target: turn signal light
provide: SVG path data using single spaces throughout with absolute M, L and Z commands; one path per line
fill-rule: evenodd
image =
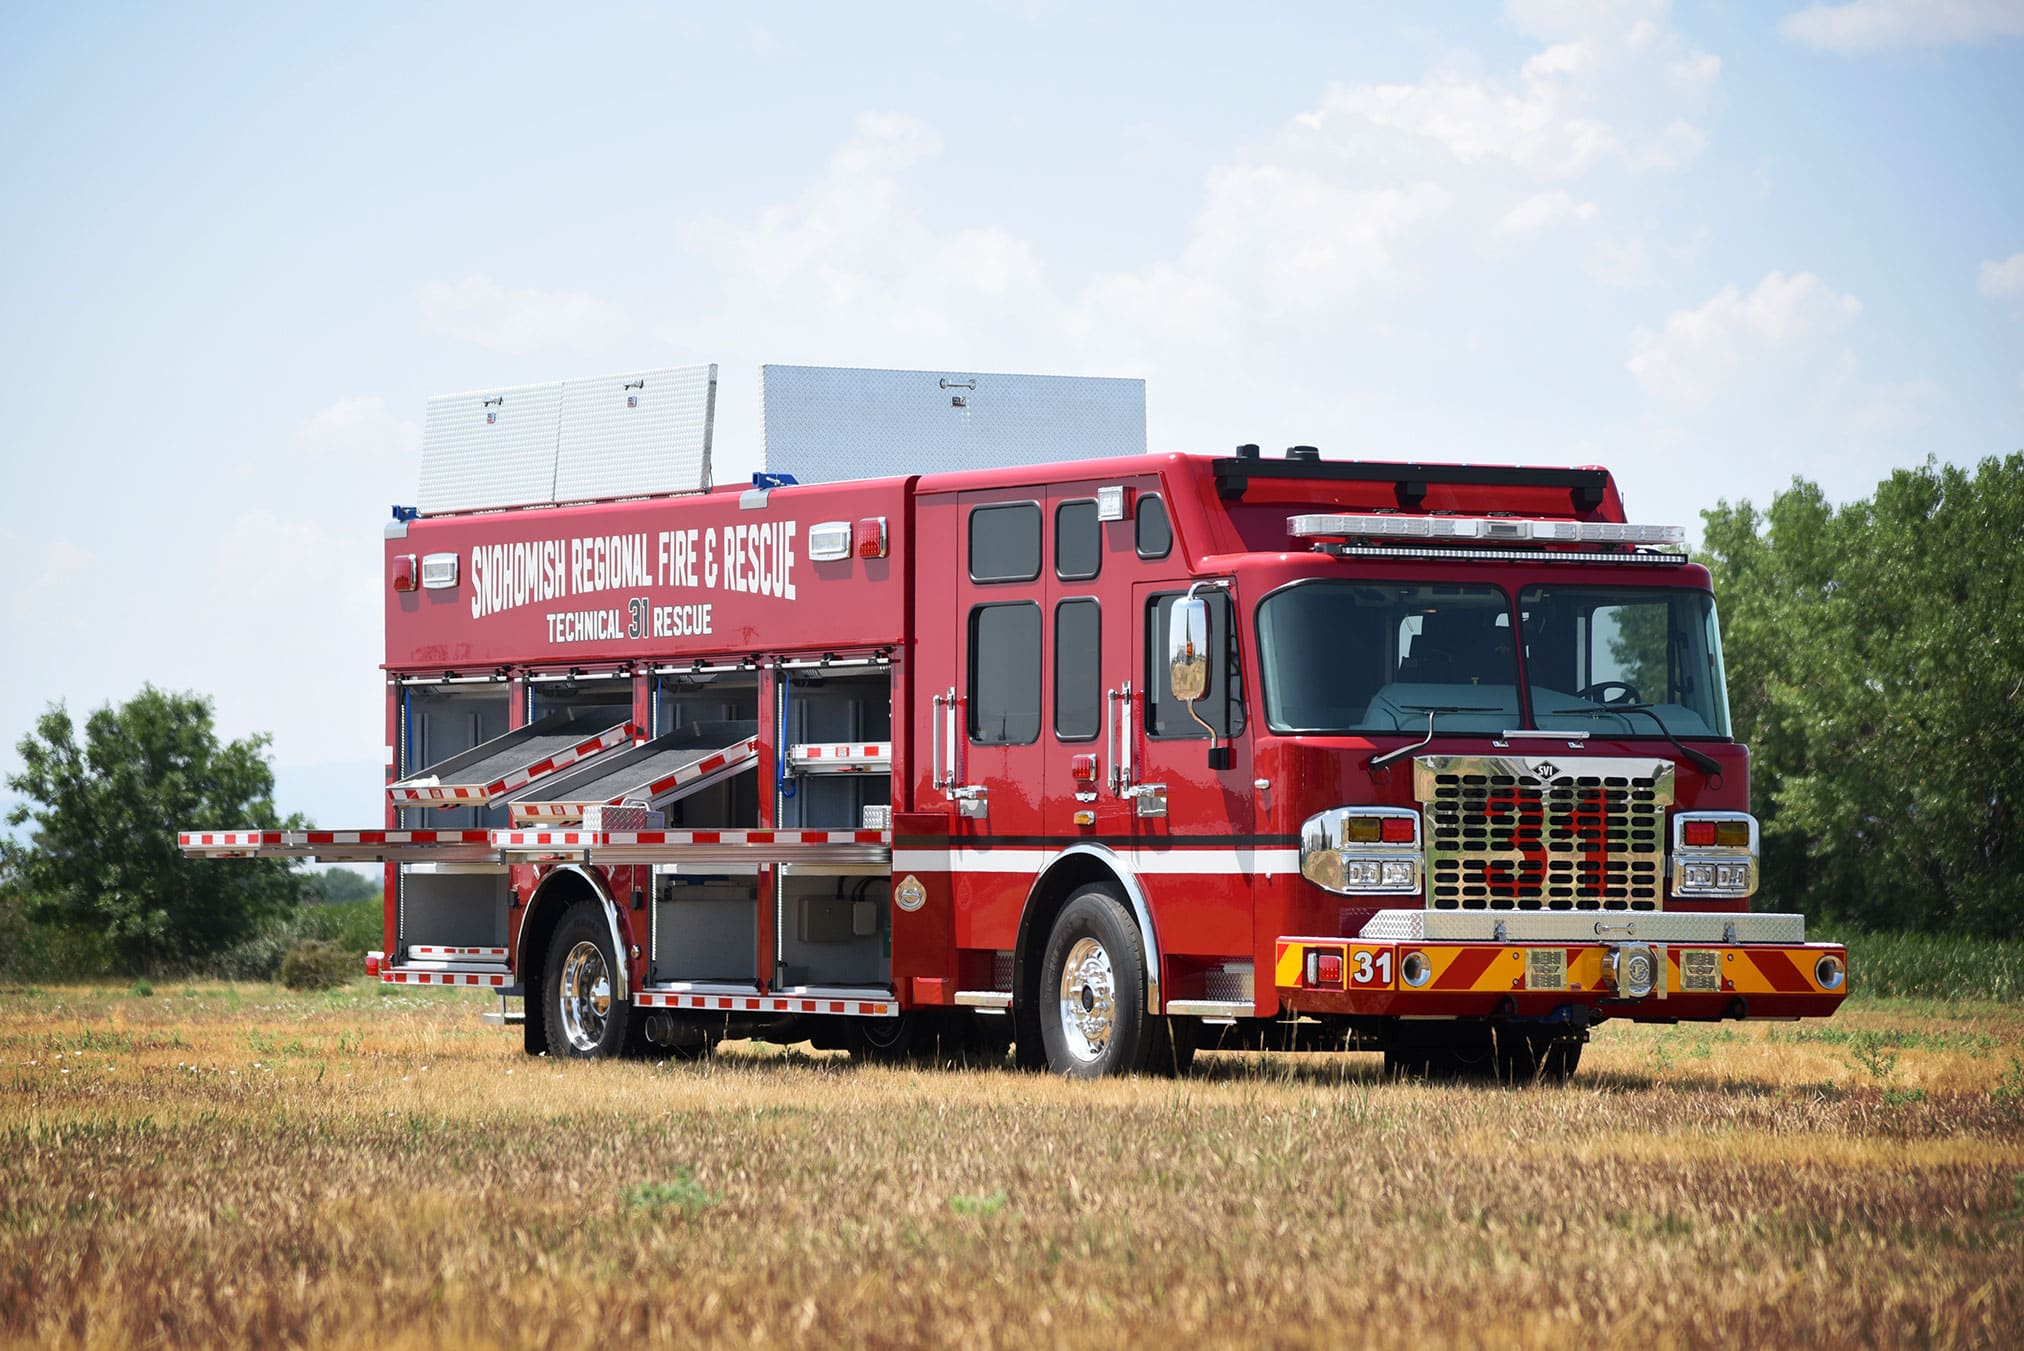
M 1317 963 L 1317 983 L 1332 986 L 1341 986 L 1343 975 L 1343 957 L 1338 953 L 1324 953 L 1319 955 Z
M 861 558 L 884 558 L 888 551 L 886 517 L 860 518 L 855 525 L 854 532 L 855 552 Z
M 1071 777 L 1077 784 L 1092 784 L 1096 783 L 1098 767 L 1096 754 L 1075 754 L 1071 760 Z
M 417 558 L 414 554 L 394 555 L 391 562 L 391 585 L 394 592 L 412 592 L 417 590 L 419 582 Z

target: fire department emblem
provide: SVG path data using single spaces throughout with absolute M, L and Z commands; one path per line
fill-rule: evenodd
M 924 886 L 916 876 L 909 874 L 900 883 L 894 893 L 894 903 L 903 911 L 910 913 L 920 910 L 926 901 L 926 891 Z

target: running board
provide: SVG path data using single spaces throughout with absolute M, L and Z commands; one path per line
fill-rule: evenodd
M 1164 1012 L 1169 1016 L 1198 1017 L 1213 1023 L 1230 1023 L 1253 1015 L 1253 1004 L 1247 1001 L 1201 1000 L 1183 1000 L 1167 1000 Z

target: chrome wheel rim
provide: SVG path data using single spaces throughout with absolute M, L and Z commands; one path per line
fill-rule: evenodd
M 1071 947 L 1064 966 L 1059 993 L 1060 1021 L 1068 1051 L 1079 1061 L 1090 1062 L 1102 1057 L 1114 1033 L 1116 988 L 1113 967 L 1108 952 L 1098 940 L 1085 936 Z
M 565 1036 L 573 1049 L 588 1053 L 598 1050 L 603 1039 L 612 999 L 609 971 L 602 953 L 595 943 L 583 941 L 573 947 L 565 960 L 558 989 L 558 1013 Z

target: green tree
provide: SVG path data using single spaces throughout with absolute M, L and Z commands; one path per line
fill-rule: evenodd
M 2024 932 L 2024 866 L 2016 804 L 2024 801 L 2024 571 L 2015 564 L 2016 541 L 2024 536 L 2024 454 L 1967 469 L 1931 464 L 1893 474 L 1870 499 L 1835 509 L 1811 483 L 1795 482 L 1761 517 L 1747 502 L 1706 512 L 1705 546 L 1717 581 L 1736 732 L 1753 747 L 1754 795 L 1765 833 L 1767 895 L 1809 911 L 1875 926 L 2013 934 Z
M 184 964 L 227 946 L 294 901 L 299 883 L 285 863 L 269 860 L 192 860 L 181 856 L 175 835 L 179 828 L 278 828 L 300 824 L 276 818 L 272 773 L 263 756 L 269 738 L 257 736 L 221 745 L 213 731 L 210 701 L 199 696 L 160 691 L 149 685 L 126 704 L 91 713 L 80 745 L 72 718 L 61 704 L 51 706 L 17 747 L 23 767 L 7 784 L 26 799 L 8 813 L 10 825 L 33 825 L 27 844 L 0 842 L 0 874 L 11 874 L 29 923 L 101 939 L 129 971 Z

